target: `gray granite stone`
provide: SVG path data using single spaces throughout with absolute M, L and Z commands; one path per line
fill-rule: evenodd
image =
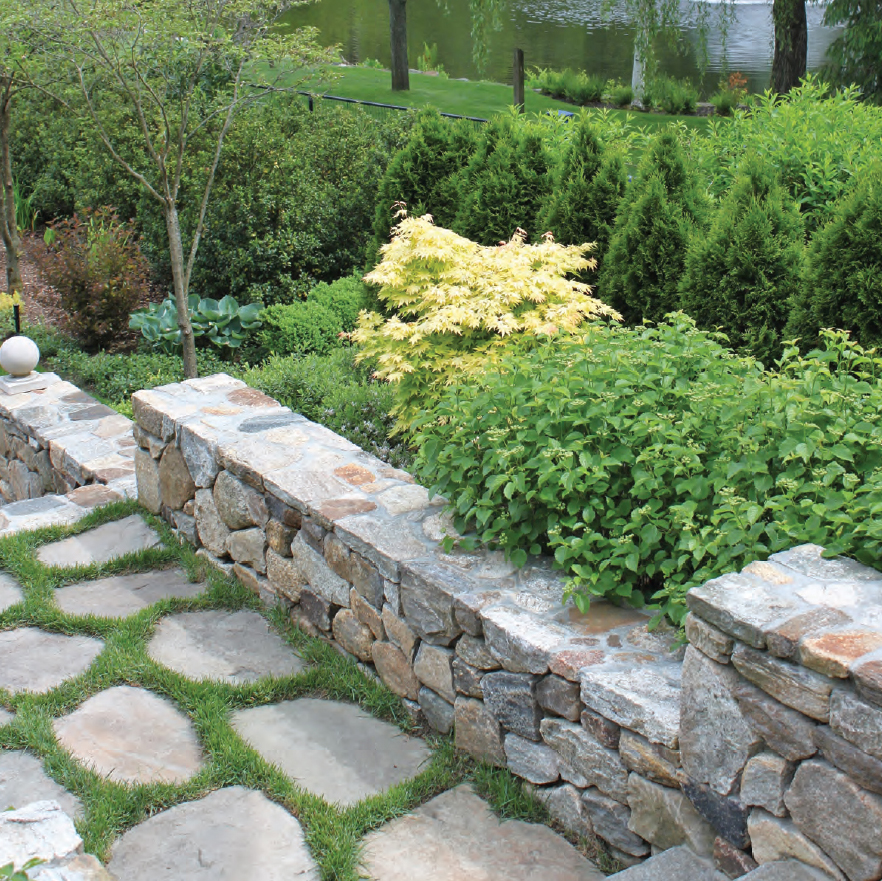
M 450 881 L 469 878 L 484 881 L 538 881 L 603 881 L 603 876 L 569 843 L 546 826 L 529 824 L 515 820 L 499 820 L 468 786 L 460 786 L 437 797 L 410 815 L 399 819 L 368 835 L 365 841 L 364 867 L 369 877 L 382 881 Z
M 543 678 L 539 683 L 536 690 L 536 694 L 539 705 L 546 710 L 574 722 L 579 721 L 581 712 L 580 688 L 577 683 L 570 682 L 558 676 L 550 675 Z
M 64 681 L 84 673 L 103 649 L 103 641 L 83 636 L 68 636 L 47 632 L 34 628 L 20 628 L 0 633 L 0 657 L 4 658 L 0 669 L 0 688 L 4 688 L 13 693 L 25 692 L 46 693 L 59 685 Z
M 740 791 L 740 800 L 747 806 L 761 807 L 778 818 L 788 815 L 784 802 L 784 795 L 792 780 L 796 765 L 774 753 L 764 752 L 750 759 L 743 773 Z
M 350 608 L 357 619 L 371 630 L 373 637 L 381 640 L 386 638 L 385 627 L 383 623 L 381 611 L 370 604 L 354 587 L 350 592 Z
M 619 749 L 622 730 L 618 724 L 605 718 L 591 710 L 584 710 L 579 718 L 583 728 L 587 731 L 602 745 L 611 749 Z
M 5 573 L 0 573 L 0 613 L 22 601 L 23 595 L 20 587 L 16 581 L 9 575 Z
M 370 628 L 360 622 L 350 609 L 343 609 L 333 619 L 332 628 L 334 639 L 348 652 L 365 662 L 370 662 L 372 655 L 372 646 L 374 642 L 374 636 Z
M 187 502 L 194 497 L 196 487 L 188 469 L 184 458 L 179 448 L 170 444 L 163 453 L 159 463 L 159 475 L 162 503 L 174 510 L 181 510 Z
M 630 830 L 660 849 L 672 848 L 685 843 L 696 853 L 707 855 L 712 854 L 715 835 L 713 828 L 696 810 L 684 793 L 650 782 L 635 774 L 631 774 L 628 782 L 627 803 L 631 809 Z
M 204 592 L 206 585 L 200 582 L 189 582 L 185 572 L 179 569 L 169 569 L 113 577 L 75 584 L 55 590 L 55 598 L 59 608 L 67 614 L 82 616 L 89 615 L 107 618 L 125 618 L 165 598 L 192 598 Z
M 550 658 L 555 649 L 572 637 L 572 631 L 551 621 L 544 620 L 531 612 L 516 605 L 499 605 L 485 608 L 481 614 L 485 640 L 491 651 L 507 670 L 524 673 L 543 674 L 548 672 Z
M 634 732 L 623 730 L 620 735 L 618 747 L 623 762 L 629 770 L 660 784 L 674 788 L 679 788 L 680 763 L 680 752 L 651 742 Z
M 210 489 L 198 489 L 195 494 L 195 504 L 194 509 L 198 538 L 207 550 L 216 557 L 227 557 L 227 542 L 231 533 L 221 518 L 214 501 L 213 495 Z
M 483 701 L 471 698 L 457 697 L 455 704 L 455 746 L 476 758 L 498 766 L 506 766 L 502 728 L 498 720 L 485 706 Z
M 121 556 L 159 546 L 161 542 L 157 533 L 147 525 L 139 515 L 132 515 L 121 520 L 110 522 L 75 536 L 41 547 L 37 554 L 39 561 L 45 565 L 54 567 L 83 566 L 99 563 L 104 563 Z
M 306 542 L 302 530 L 292 543 L 291 549 L 294 563 L 299 569 L 305 581 L 313 593 L 336 605 L 344 607 L 349 605 L 350 587 L 349 583 L 332 571 L 323 556 Z
M 625 870 L 615 876 L 618 881 L 725 881 L 727 877 L 714 869 L 710 861 L 700 858 L 685 846 L 676 846 L 657 855 L 645 863 Z
M 858 781 L 863 788 L 882 795 L 882 761 L 871 756 L 837 735 L 828 726 L 818 726 L 814 732 L 815 741 L 823 757 L 854 780 Z
M 340 607 L 329 602 L 324 598 L 306 589 L 302 589 L 300 599 L 300 609 L 307 620 L 320 631 L 327 632 L 331 630 L 332 620 Z
M 36 801 L 16 810 L 0 812 L 0 866 L 7 867 L 10 863 L 15 867 L 20 867 L 32 860 L 51 862 L 67 859 L 82 852 L 83 842 L 76 830 L 73 822 L 55 801 Z
M 750 843 L 747 831 L 747 817 L 749 812 L 737 795 L 721 795 L 710 787 L 686 778 L 681 785 L 682 790 L 698 811 L 714 828 L 720 836 L 738 848 L 747 848 Z
M 492 672 L 486 674 L 482 682 L 482 688 L 485 705 L 507 730 L 533 741 L 539 741 L 541 737 L 539 726 L 542 714 L 536 699 L 536 687 L 538 683 L 538 677 L 524 673 Z
M 193 776 L 201 766 L 201 748 L 190 720 L 172 702 L 144 689 L 128 686 L 117 686 L 95 694 L 73 712 L 54 721 L 53 727 L 60 746 L 86 767 L 115 782 L 140 784 L 153 783 L 181 783 Z
M 0 811 L 5 811 L 11 808 L 22 808 L 34 802 L 43 801 L 52 801 L 58 803 L 65 812 L 76 819 L 83 815 L 82 803 L 78 799 L 47 775 L 39 758 L 23 751 L 0 751 Z
M 158 463 L 146 450 L 138 449 L 135 454 L 135 471 L 138 489 L 138 498 L 141 505 L 153 514 L 159 514 L 162 503 L 162 498 Z
M 630 809 L 618 802 L 602 794 L 595 787 L 586 790 L 582 797 L 583 807 L 590 821 L 594 834 L 619 850 L 636 857 L 646 856 L 650 849 L 649 845 L 639 836 L 628 829 L 631 813 Z
M 160 621 L 148 646 L 148 653 L 153 660 L 193 680 L 220 680 L 236 684 L 256 681 L 265 677 L 278 677 L 294 675 L 304 670 L 304 664 L 283 639 L 271 630 L 266 620 L 256 612 L 243 610 L 235 612 L 208 610 L 171 615 Z
M 419 560 L 405 564 L 402 570 L 400 593 L 402 607 L 409 626 L 422 638 L 432 643 L 444 646 L 449 646 L 462 630 L 454 615 L 453 599 L 457 594 L 469 592 L 473 585 L 462 570 L 430 560 Z
M 392 606 L 387 603 L 382 610 L 382 623 L 388 639 L 397 646 L 408 661 L 412 660 L 419 640 L 416 635 L 403 619 L 396 614 Z
M 500 667 L 499 662 L 490 651 L 483 639 L 472 636 L 466 632 L 456 643 L 456 654 L 471 666 L 483 670 L 494 670 Z
M 236 711 L 232 715 L 232 724 L 237 733 L 268 761 L 277 765 L 300 786 L 332 803 L 348 806 L 418 774 L 429 757 L 429 751 L 422 741 L 404 734 L 394 726 L 376 719 L 354 705 L 308 698 Z
M 453 651 L 423 642 L 419 647 L 413 667 L 414 673 L 421 682 L 444 697 L 451 704 L 457 698 L 453 682 L 452 663 L 454 655 Z
M 221 518 L 227 527 L 232 530 L 243 530 L 252 527 L 265 527 L 269 517 L 268 511 L 263 496 L 227 471 L 223 471 L 218 474 L 214 484 L 213 493 L 215 505 Z
M 686 616 L 685 626 L 686 635 L 690 643 L 708 657 L 719 663 L 727 663 L 734 647 L 734 639 L 717 628 L 691 613 Z
M 748 820 L 748 829 L 751 839 L 753 855 L 760 864 L 791 860 L 819 869 L 828 877 L 832 877 L 838 881 L 845 881 L 845 876 L 825 852 L 796 828 L 792 820 L 773 816 L 760 808 L 754 808 Z
M 454 658 L 452 666 L 453 672 L 454 686 L 457 693 L 472 697 L 483 698 L 483 688 L 482 684 L 484 672 L 469 665 L 458 656 Z
M 126 881 L 178 881 L 184 877 L 193 881 L 214 881 L 219 878 L 259 878 L 263 881 L 318 881 L 320 874 L 309 852 L 299 822 L 280 805 L 273 803 L 261 793 L 236 786 L 218 790 L 199 800 L 185 803 L 159 813 L 125 833 L 114 845 L 109 869 L 117 877 Z
M 446 700 L 435 692 L 428 688 L 421 687 L 418 694 L 418 702 L 427 722 L 431 728 L 442 734 L 449 733 L 454 723 L 454 705 Z
M 417 700 L 420 688 L 420 682 L 414 674 L 409 661 L 399 648 L 391 643 L 378 641 L 372 645 L 372 660 L 381 679 L 394 693 L 412 701 Z
M 548 787 L 534 790 L 534 794 L 538 800 L 544 804 L 552 818 L 556 820 L 567 830 L 582 838 L 590 839 L 593 834 L 589 818 L 582 801 L 580 790 L 568 783 L 557 787 Z
M 267 546 L 264 531 L 259 528 L 251 528 L 237 531 L 232 533 L 227 540 L 227 550 L 232 559 L 244 565 L 249 566 L 262 575 L 267 573 L 266 555 Z
M 873 757 L 882 760 L 882 709 L 870 704 L 858 697 L 847 688 L 834 690 L 831 700 L 830 726 L 837 735 L 854 744 Z
M 271 548 L 266 553 L 267 576 L 273 591 L 295 603 L 299 602 L 303 588 L 307 583 L 301 570 L 293 560 L 279 554 Z M 290 547 L 288 553 L 290 557 Z
M 505 736 L 504 746 L 509 770 L 518 776 L 534 784 L 541 785 L 556 782 L 560 777 L 560 758 L 555 751 L 543 743 L 537 743 L 514 734 L 510 733 Z

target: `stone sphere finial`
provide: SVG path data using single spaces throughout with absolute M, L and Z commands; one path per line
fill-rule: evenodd
M 23 336 L 13 336 L 6 340 L 0 347 L 0 366 L 8 373 L 14 377 L 28 376 L 35 368 L 39 362 L 40 356 L 39 348 L 33 340 Z

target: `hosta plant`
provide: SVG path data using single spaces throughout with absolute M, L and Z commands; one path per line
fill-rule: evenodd
M 575 333 L 587 318 L 618 318 L 617 314 L 591 295 L 591 288 L 566 276 L 593 267 L 594 261 L 587 257 L 592 245 L 561 246 L 548 237 L 538 244 L 527 244 L 520 229 L 508 242 L 487 248 L 433 224 L 430 217 L 410 218 L 405 215 L 395 230 L 391 243 L 382 248 L 383 260 L 364 280 L 379 286 L 379 297 L 393 314 L 388 319 L 374 312 L 363 312 L 353 338 L 361 347 L 360 358 L 375 360 L 377 376 L 397 384 L 393 412 L 398 430 L 406 430 L 423 407 L 429 407 L 450 383 L 491 365 L 522 340 L 542 335 Z

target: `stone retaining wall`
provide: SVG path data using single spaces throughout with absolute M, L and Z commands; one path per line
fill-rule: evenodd
M 750 565 L 741 574 L 722 577 L 690 592 L 687 631 L 690 641 L 684 664 L 680 739 L 684 790 L 720 833 L 719 848 L 728 864 L 748 866 L 791 857 L 818 868 L 834 879 L 877 881 L 882 877 L 882 573 L 847 559 L 823 560 L 821 547 L 806 545 Z

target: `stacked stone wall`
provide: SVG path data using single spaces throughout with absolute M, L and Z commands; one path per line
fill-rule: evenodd
M 690 592 L 686 631 L 690 641 L 683 668 L 680 742 L 684 789 L 719 834 L 717 849 L 731 868 L 791 858 L 815 867 L 831 878 L 853 881 L 878 881 L 882 876 L 882 573 L 846 559 L 823 559 L 821 547 L 806 545 L 750 565 L 740 574 L 722 577 Z

